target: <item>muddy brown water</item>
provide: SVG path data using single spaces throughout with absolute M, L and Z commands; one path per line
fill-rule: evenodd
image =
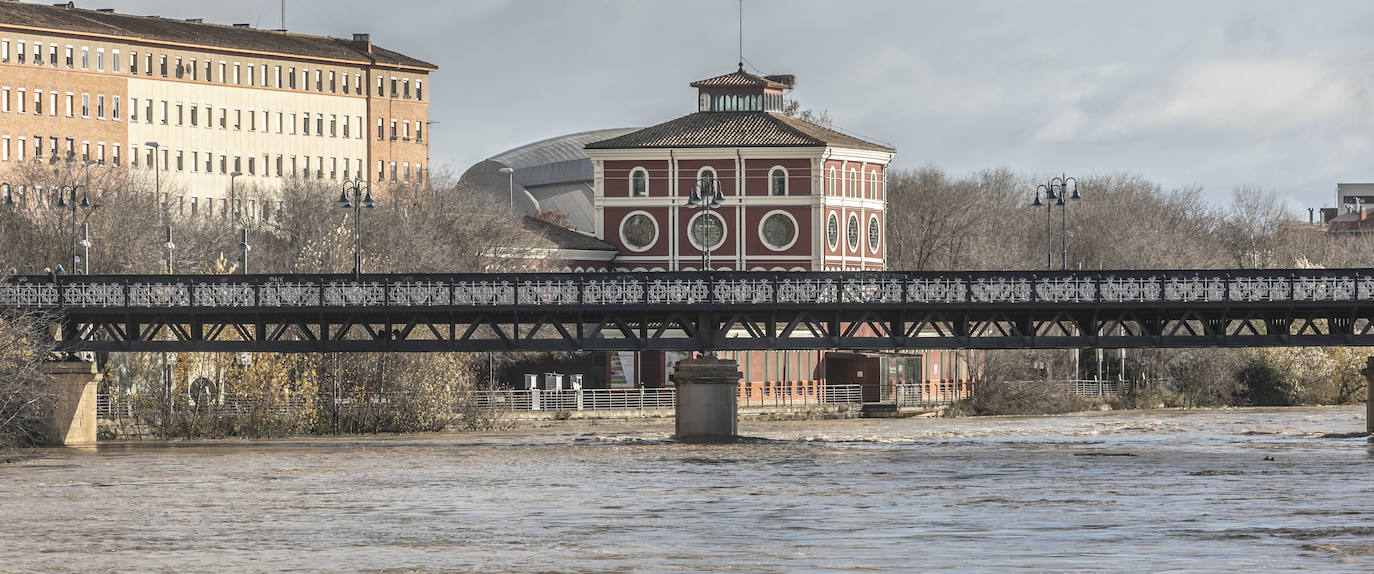
M 684 445 L 671 441 L 671 421 L 563 422 L 489 433 L 186 443 L 137 442 L 106 444 L 91 450 L 47 450 L 37 459 L 0 465 L 0 572 L 446 571 L 523 572 L 693 571 L 786 572 L 1040 571 L 1049 572 L 1249 572 L 1298 569 L 1339 572 L 1374 572 L 1374 451 L 1364 437 L 1345 435 L 1365 428 L 1362 407 L 1092 413 L 1057 417 L 740 422 L 747 440 L 732 445 Z

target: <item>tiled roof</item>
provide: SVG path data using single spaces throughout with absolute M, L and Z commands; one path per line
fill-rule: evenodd
M 587 144 L 586 149 L 611 149 L 693 147 L 822 147 L 826 146 L 887 152 L 892 153 L 894 149 L 831 130 L 781 113 L 756 111 L 752 112 L 699 112 L 617 137 Z
M 760 76 L 745 72 L 741 69 L 735 72 L 694 82 L 689 86 L 694 87 L 761 87 L 786 88 L 786 85 Z
M 146 16 L 139 16 L 58 6 L 3 0 L 0 4 L 0 26 L 18 26 L 129 38 L 135 40 L 179 43 L 217 48 L 254 51 L 356 62 L 365 64 L 375 60 L 378 64 L 437 69 L 433 64 L 374 46 L 371 53 L 348 40 L 325 37 Z

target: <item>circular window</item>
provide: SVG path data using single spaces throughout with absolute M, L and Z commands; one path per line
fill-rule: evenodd
M 833 212 L 828 216 L 827 227 L 827 238 L 829 249 L 833 251 L 837 249 L 839 242 L 839 229 L 838 216 Z
M 726 231 L 724 220 L 715 213 L 710 211 L 695 215 L 689 224 L 691 232 L 689 236 L 692 244 L 698 249 L 705 249 L 714 250 L 718 248 L 724 243 Z
M 782 251 L 792 247 L 798 238 L 797 223 L 793 216 L 785 211 L 777 210 L 765 215 L 760 224 L 759 235 L 764 244 L 770 249 L 777 251 Z
M 620 228 L 621 243 L 633 251 L 642 252 L 652 247 L 656 241 L 658 233 L 657 223 L 652 216 L 645 212 L 639 211 L 630 214 L 623 219 Z
M 857 214 L 851 213 L 848 219 L 846 231 L 847 244 L 851 252 L 858 252 L 860 245 L 860 223 Z
M 870 253 L 875 254 L 879 254 L 880 240 L 880 225 L 877 215 L 873 213 L 870 217 L 868 224 L 868 245 Z

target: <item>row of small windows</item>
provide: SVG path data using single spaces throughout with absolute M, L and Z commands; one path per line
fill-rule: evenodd
M 850 212 L 847 219 L 845 238 L 849 252 L 859 254 L 861 237 L 860 228 L 860 219 L 858 213 Z M 870 214 L 867 227 L 867 237 L 868 255 L 875 256 L 880 256 L 881 238 L 881 228 L 877 214 Z M 828 247 L 832 251 L 837 251 L 840 243 L 840 232 L 839 215 L 832 211 L 827 218 L 826 234 Z
M 96 142 L 82 141 L 78 143 L 74 138 L 41 135 L 25 136 L 0 135 L 0 161 L 47 161 L 70 160 L 94 161 L 101 165 L 121 165 L 121 147 L 119 143 L 114 143 L 109 146 L 104 142 Z M 107 158 L 107 150 L 110 154 Z
M 788 183 L 789 177 L 786 169 L 780 166 L 770 168 L 768 176 L 769 196 L 786 196 L 788 192 Z M 630 177 L 630 197 L 649 197 L 649 176 L 646 168 L 638 167 L 631 170 Z M 708 167 L 701 170 L 698 174 L 697 180 L 703 182 L 703 187 L 710 188 L 717 180 L 715 170 Z
M 59 103 L 64 117 L 76 117 L 91 118 L 93 114 L 96 119 L 102 120 L 107 119 L 107 101 L 110 105 L 108 119 L 119 120 L 121 113 L 119 96 L 111 96 L 108 100 L 106 95 L 85 93 L 77 94 L 70 92 L 61 93 L 51 90 L 46 93 L 41 89 L 12 88 L 5 86 L 0 88 L 0 113 L 10 113 L 42 115 L 46 112 L 49 116 L 59 116 Z
M 706 112 L 763 111 L 778 112 L 782 111 L 784 104 L 784 99 L 781 93 L 746 94 L 714 93 L 704 93 L 699 94 L 699 111 Z
M 882 179 L 880 173 L 875 170 L 868 173 L 868 184 L 866 190 L 862 184 L 863 179 L 858 170 L 851 167 L 842 181 L 836 169 L 832 167 L 828 170 L 827 179 L 827 195 L 872 199 L 881 199 L 880 194 L 882 187 Z
M 218 215 L 226 219 L 231 210 L 227 198 L 196 197 L 176 196 L 176 211 L 181 215 L 186 215 L 189 206 L 189 215 L 196 216 L 203 213 L 206 219 Z M 54 208 L 60 199 L 58 195 L 46 195 L 44 186 L 38 185 L 29 186 L 16 184 L 11 190 L 14 202 L 22 208 L 28 208 L 31 202 L 33 207 L 40 210 Z M 281 209 L 282 201 L 263 199 L 259 211 L 259 201 L 255 198 L 239 198 L 234 201 L 234 210 L 248 220 L 269 219 L 271 214 Z M 92 192 L 93 198 L 104 198 L 107 190 L 99 189 Z M 164 204 L 171 205 L 167 203 L 169 198 L 164 193 L 161 199 Z M 220 209 L 214 209 L 217 202 Z
M 251 176 L 301 177 L 318 179 L 345 180 L 364 176 L 362 159 L 316 157 L 278 154 L 249 155 L 245 157 L 239 153 L 219 152 L 132 146 L 130 167 L 171 171 L 227 175 L 235 173 Z M 0 161 L 25 161 L 30 157 L 35 161 L 77 160 L 92 161 L 99 165 L 121 166 L 121 146 L 117 142 L 107 147 L 106 142 L 77 141 L 73 138 L 2 135 L 0 139 Z M 376 181 L 422 185 L 426 176 L 421 163 L 377 161 Z
M 275 114 L 275 133 L 297 135 L 297 125 L 302 135 L 310 135 L 362 139 L 362 117 L 331 114 L 326 118 L 325 114 L 274 112 L 266 110 L 218 108 L 218 115 L 213 105 L 186 104 L 161 100 L 130 98 L 129 121 L 140 122 L 140 103 L 142 103 L 142 122 L 149 124 L 158 123 L 168 125 L 214 128 L 268 132 L 273 131 L 272 120 Z M 60 102 L 66 117 L 75 117 L 79 110 L 81 118 L 91 118 L 93 111 L 95 119 L 121 121 L 121 97 L 82 93 L 77 107 L 77 94 L 49 91 L 46 98 L 48 115 L 58 116 Z M 45 107 L 44 90 L 38 89 L 0 87 L 0 113 L 11 113 L 43 115 Z M 392 140 L 413 141 L 423 143 L 423 122 L 391 119 L 390 136 Z M 377 119 L 379 140 L 385 139 L 382 117 Z
M 352 74 L 352 83 L 347 72 L 327 71 L 302 67 L 286 66 L 262 64 L 257 65 L 235 62 L 189 59 L 178 56 L 131 51 L 127 61 L 128 74 L 153 76 L 155 68 L 159 76 L 240 85 L 310 90 L 335 93 L 362 95 L 364 87 L 361 74 Z M 0 39 L 0 62 L 44 66 L 43 42 L 14 41 L 13 61 L 11 39 Z M 412 79 L 378 75 L 375 96 L 410 99 L 423 100 L 423 79 Z M 106 52 L 104 48 L 96 48 L 93 61 L 90 47 L 80 46 L 79 69 L 106 71 Z M 67 69 L 76 69 L 78 61 L 72 45 L 66 45 L 62 51 L 62 61 Z M 122 61 L 120 50 L 111 50 L 109 61 L 111 71 L 120 74 Z M 59 67 L 59 45 L 49 43 L 47 65 Z M 32 45 L 31 57 L 26 52 L 26 46 Z M 390 91 L 385 90 L 389 82 Z

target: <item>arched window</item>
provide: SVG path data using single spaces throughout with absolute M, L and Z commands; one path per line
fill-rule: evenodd
M 710 197 L 714 194 L 719 184 L 718 184 L 715 171 L 709 167 L 705 167 L 698 171 L 698 188 L 704 200 L 709 201 Z
M 876 170 L 870 172 L 869 193 L 870 199 L 880 199 L 878 191 L 879 191 L 879 174 Z
M 848 177 L 848 191 L 847 195 L 851 197 L 862 197 L 858 173 L 856 169 L 851 168 Z
M 827 195 L 832 195 L 832 196 L 837 194 L 837 177 L 835 168 L 831 167 L 829 170 L 829 189 Z
M 787 195 L 787 187 L 788 179 L 786 170 L 779 166 L 774 168 L 770 171 L 769 182 L 770 182 L 769 193 L 772 196 L 783 196 Z
M 630 183 L 630 192 L 631 197 L 648 197 L 648 180 L 647 171 L 642 168 L 636 168 L 631 172 Z

